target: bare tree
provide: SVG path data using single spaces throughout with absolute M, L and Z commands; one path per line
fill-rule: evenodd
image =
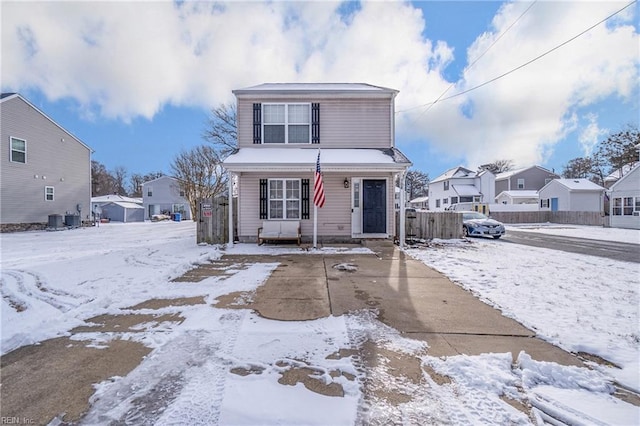
M 200 145 L 189 150 L 181 152 L 173 161 L 171 165 L 171 171 L 174 177 L 178 179 L 181 191 L 183 191 L 185 198 L 189 201 L 192 215 L 192 217 L 196 218 L 197 201 L 198 199 L 214 197 L 223 193 L 226 188 L 227 180 L 227 176 L 221 166 L 221 160 L 217 152 L 212 146 L 206 145 Z
M 428 193 L 429 178 L 428 174 L 417 170 L 411 170 L 407 171 L 406 180 L 406 188 L 405 188 L 409 195 L 409 200 L 422 196 L 426 196 Z
M 563 167 L 562 177 L 567 178 L 586 178 L 591 179 L 594 174 L 594 165 L 591 157 L 579 157 L 571 160 Z
M 126 178 L 128 173 L 125 167 L 121 166 L 117 166 L 117 167 L 113 169 L 112 174 L 114 182 L 113 192 L 119 195 L 127 196 L 128 193 L 125 187 Z
M 599 143 L 599 146 L 596 155 L 610 167 L 609 173 L 619 169 L 623 171 L 624 166 L 635 163 L 638 159 L 637 151 L 635 147 L 640 143 L 640 132 L 637 127 L 629 125 L 627 129 L 614 134 L 609 135 L 607 139 Z
M 96 160 L 91 160 L 91 172 L 92 196 L 98 196 L 112 194 L 114 190 L 114 178 L 111 173 L 107 170 L 105 166 Z
M 142 197 L 142 184 L 160 177 L 164 176 L 164 172 L 152 172 L 144 175 L 137 173 L 132 174 L 129 179 L 129 185 L 130 189 L 129 193 L 131 197 Z
M 508 171 L 512 170 L 514 166 L 513 164 L 513 160 L 505 159 L 500 159 L 502 160 L 497 160 L 491 163 L 486 164 L 479 166 L 478 170 L 479 172 L 485 170 L 491 171 L 494 174 L 502 173 Z
M 205 140 L 213 145 L 215 151 L 220 159 L 224 159 L 234 151 L 237 147 L 237 109 L 234 103 L 221 104 L 211 110 L 210 116 L 207 122 L 207 126 L 202 135 Z

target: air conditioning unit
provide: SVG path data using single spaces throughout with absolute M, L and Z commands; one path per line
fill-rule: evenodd
M 640 216 L 640 211 L 634 211 L 633 214 L 633 216 Z

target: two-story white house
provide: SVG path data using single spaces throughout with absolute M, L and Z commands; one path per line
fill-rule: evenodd
M 429 184 L 429 210 L 434 211 L 444 211 L 453 204 L 462 203 L 492 203 L 495 196 L 495 175 L 489 171 L 485 170 L 480 172 L 476 172 L 461 166 L 460 166 L 448 170 L 433 180 Z
M 269 83 L 233 91 L 237 101 L 238 150 L 222 163 L 231 174 L 230 185 L 236 178 L 238 199 L 237 216 L 237 237 L 240 242 L 257 242 L 257 230 L 267 221 L 299 221 L 303 241 L 311 241 L 314 232 L 313 222 L 316 218 L 318 242 L 357 241 L 369 238 L 391 238 L 395 236 L 394 179 L 402 180 L 411 163 L 395 146 L 394 100 L 398 92 L 392 89 L 356 83 Z M 314 176 L 319 152 L 326 201 L 314 220 Z M 404 215 L 404 202 L 400 202 L 400 216 Z
M 75 216 L 74 222 L 90 219 L 91 183 L 91 158 L 92 150 L 85 143 L 63 128 L 18 93 L 2 93 L 0 100 L 0 138 L 2 147 L 0 154 L 0 223 L 3 231 L 37 228 L 43 228 L 48 224 L 50 215 Z

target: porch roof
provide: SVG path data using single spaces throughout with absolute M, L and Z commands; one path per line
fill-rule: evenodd
M 453 188 L 457 195 L 462 196 L 478 196 L 482 195 L 479 190 L 475 186 L 471 185 L 466 185 L 462 184 L 464 185 L 452 185 Z
M 318 148 L 296 148 L 264 147 L 255 148 L 241 148 L 224 160 L 223 164 L 225 168 L 233 172 L 258 171 L 306 171 L 311 172 L 315 170 Z M 411 162 L 397 148 L 381 149 L 346 149 L 327 148 L 320 151 L 320 163 L 322 172 L 374 171 L 399 172 L 411 166 Z

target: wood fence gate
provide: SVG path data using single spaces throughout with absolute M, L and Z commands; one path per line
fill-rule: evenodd
M 228 197 L 219 197 L 198 200 L 197 217 L 197 243 L 216 244 L 223 244 L 229 242 L 229 229 L 228 231 L 229 212 Z M 234 217 L 237 217 L 236 209 L 234 208 Z M 234 207 L 237 205 L 235 198 L 234 200 Z

